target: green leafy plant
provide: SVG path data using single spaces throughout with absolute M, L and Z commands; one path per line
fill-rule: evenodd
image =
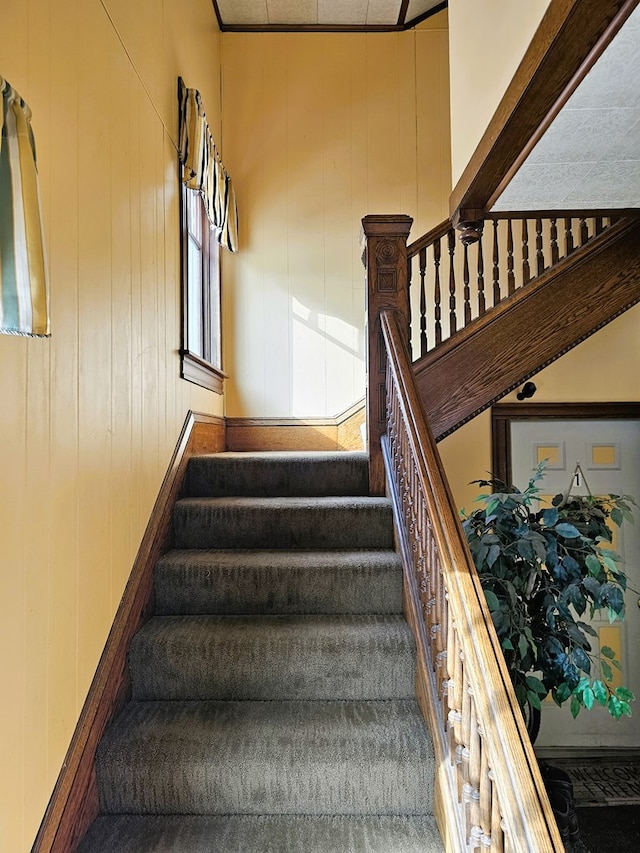
M 611 548 L 612 534 L 608 521 L 619 526 L 626 520 L 633 522 L 634 499 L 625 495 L 587 496 L 555 495 L 551 506 L 541 506 L 539 485 L 546 463 L 540 464 L 523 492 L 494 479 L 473 481 L 494 490 L 475 499 L 484 505 L 468 515 L 461 513 L 463 526 L 520 705 L 528 718 L 531 709 L 541 710 L 541 701 L 550 693 L 559 707 L 569 699 L 572 716 L 576 717 L 582 708 L 590 709 L 596 704 L 604 705 L 615 719 L 631 714 L 632 692 L 624 686 L 613 687 L 614 669 L 621 669 L 613 650 L 605 645 L 595 652 L 590 638 L 596 637 L 596 631 L 583 619 L 605 610 L 611 622 L 624 617 L 624 593 L 628 585 L 620 556 Z

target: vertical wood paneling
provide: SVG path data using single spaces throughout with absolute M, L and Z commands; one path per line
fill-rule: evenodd
M 0 669 L 3 675 L 3 699 L 0 703 L 0 850 L 10 852 L 29 850 L 57 775 L 154 500 L 188 409 L 222 414 L 222 398 L 179 379 L 179 285 L 175 79 L 180 73 L 209 94 L 208 110 L 213 126 L 220 127 L 220 41 L 210 0 L 192 0 L 188 19 L 181 0 L 163 0 L 161 15 L 156 0 L 135 4 L 106 0 L 7 0 L 3 5 L 3 26 L 12 36 L 3 42 L 1 70 L 33 108 L 51 286 L 52 339 L 34 341 L 0 335 L 0 541 L 0 593 L 5 609 L 0 624 Z
M 332 416 L 348 407 L 364 395 L 364 356 L 363 349 L 364 281 L 359 240 L 361 218 L 368 213 L 392 212 L 420 216 L 425 228 L 437 224 L 446 208 L 449 186 L 448 119 L 445 18 L 421 33 L 349 34 L 224 34 L 223 96 L 225 162 L 239 189 L 242 253 L 224 259 L 226 362 L 229 372 L 227 413 L 233 416 Z M 416 113 L 426 102 L 429 108 L 428 119 L 418 125 Z M 427 144 L 421 136 L 437 139 Z

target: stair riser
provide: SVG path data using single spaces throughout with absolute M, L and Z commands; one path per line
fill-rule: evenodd
M 432 808 L 433 752 L 415 702 L 309 703 L 252 702 L 242 703 L 142 703 L 142 712 L 134 702 L 100 744 L 96 764 L 100 801 L 103 812 L 138 814 L 363 814 L 429 814 Z
M 391 507 L 385 502 L 370 502 L 353 505 L 337 503 L 321 506 L 303 503 L 284 508 L 280 506 L 255 506 L 194 499 L 177 502 L 174 513 L 176 548 L 219 549 L 235 548 L 250 549 L 341 549 L 351 548 L 376 549 L 393 548 Z
M 211 497 L 241 495 L 248 496 L 331 496 L 368 495 L 368 468 L 366 455 L 361 453 L 341 453 L 337 454 L 292 454 L 288 456 L 269 456 L 238 454 L 220 454 L 208 456 L 194 457 L 190 460 L 187 475 L 187 494 L 196 497 Z
M 156 613 L 161 614 L 271 614 L 400 613 L 402 609 L 402 568 L 396 555 L 372 552 L 346 554 L 305 556 L 308 564 L 292 562 L 291 555 L 251 554 L 236 560 L 233 554 L 213 557 L 198 552 L 188 556 L 169 555 L 158 563 L 155 575 Z
M 100 818 L 77 853 L 151 853 L 211 853 L 215 850 L 227 853 L 354 853 L 442 853 L 442 846 L 433 817 L 401 817 L 271 816 L 154 816 L 142 817 L 124 815 Z
M 413 638 L 405 622 L 399 619 L 319 619 L 311 617 L 260 619 L 222 619 L 193 617 L 181 619 L 154 619 L 135 637 L 130 650 L 130 666 L 134 698 L 138 700 L 276 700 L 293 699 L 316 700 L 380 700 L 410 698 L 414 695 L 415 674 Z

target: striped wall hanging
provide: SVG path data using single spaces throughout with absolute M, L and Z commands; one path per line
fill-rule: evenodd
M 48 281 L 45 257 L 34 138 L 31 126 L 31 112 L 27 104 L 5 79 L 0 76 L 0 88 L 2 95 L 2 122 L 0 144 L 0 333 L 41 337 L 50 336 Z
M 238 250 L 238 221 L 235 191 L 230 177 L 226 171 L 211 135 L 200 94 L 196 89 L 187 88 L 180 77 L 178 83 L 179 107 L 179 152 L 183 182 L 188 188 L 200 192 L 204 200 L 208 218 L 212 228 L 216 229 L 216 239 L 219 244 L 234 252 Z

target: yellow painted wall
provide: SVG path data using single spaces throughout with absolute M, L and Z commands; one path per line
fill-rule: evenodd
M 215 130 L 220 131 L 220 36 L 209 0 L 3 0 L 0 72 L 16 87 L 33 109 L 51 282 L 52 339 L 36 341 L 0 335 L 0 680 L 0 851 L 22 853 L 30 848 L 57 775 L 152 506 L 188 408 L 221 414 L 221 398 L 179 379 L 179 260 L 176 134 L 176 75 L 201 89 Z
M 231 377 L 227 384 L 227 414 L 234 416 L 333 416 L 364 396 L 364 276 L 359 239 L 361 217 L 369 213 L 404 213 L 416 217 L 411 240 L 446 218 L 450 190 L 447 19 L 440 13 L 415 32 L 377 34 L 223 34 L 223 136 L 226 163 L 237 188 L 240 217 L 240 253 L 224 264 L 225 326 L 225 366 Z
M 627 402 L 640 400 L 640 385 L 636 367 L 640 362 L 640 305 L 621 316 L 532 378 L 538 389 L 531 402 Z M 488 410 L 442 441 L 439 446 L 457 505 L 471 511 L 473 498 L 479 493 L 477 487 L 468 485 L 470 481 L 485 477 L 491 469 L 491 420 Z M 505 396 L 501 402 L 517 403 L 516 392 Z M 526 408 L 528 400 L 519 404 Z M 523 489 L 526 484 L 515 484 Z
M 451 150 L 453 185 L 457 181 L 467 164 L 491 119 L 551 0 L 518 0 L 449 0 L 449 9 L 451 112 Z

